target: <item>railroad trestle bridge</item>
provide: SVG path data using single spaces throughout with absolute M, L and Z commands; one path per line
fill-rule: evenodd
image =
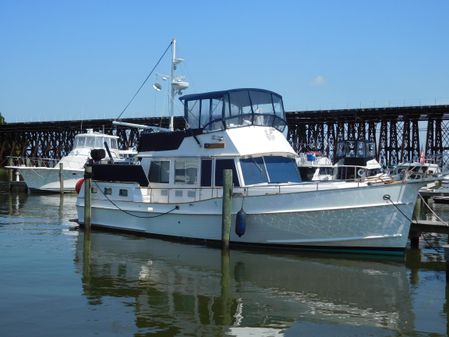
M 344 109 L 334 110 L 299 111 L 287 112 L 288 133 L 287 138 L 297 152 L 311 150 L 318 151 L 335 161 L 342 146 L 353 148 L 356 152 L 360 150 L 367 151 L 384 166 L 392 166 L 400 162 L 418 161 L 423 150 L 427 160 L 433 161 L 444 167 L 449 164 L 449 105 L 433 105 L 425 106 Z M 138 129 L 113 125 L 111 119 L 93 119 L 95 120 L 34 122 L 26 123 L 9 123 L 0 125 L 0 166 L 7 165 L 7 157 L 21 157 L 58 159 L 70 152 L 75 135 L 87 129 L 92 129 L 119 136 L 119 148 L 124 149 L 136 146 L 139 138 Z M 124 122 L 168 128 L 169 119 L 165 117 L 133 118 L 123 119 Z M 183 129 L 185 125 L 183 117 L 175 117 L 174 125 L 175 129 Z M 371 144 L 369 149 L 358 147 L 359 143 Z

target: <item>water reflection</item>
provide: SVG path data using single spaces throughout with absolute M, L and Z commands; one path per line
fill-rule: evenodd
M 375 261 L 340 259 L 325 257 L 257 253 L 232 250 L 229 254 L 222 254 L 220 250 L 159 240 L 93 231 L 89 236 L 79 235 L 77 245 L 75 263 L 82 276 L 84 294 L 92 306 L 102 305 L 108 298 L 113 297 L 127 304 L 128 308 L 134 312 L 136 329 L 141 333 L 159 332 L 163 335 L 246 336 L 252 334 L 269 336 L 294 335 L 318 323 L 323 328 L 329 328 L 335 336 L 336 331 L 355 332 L 365 334 L 384 335 L 385 331 L 413 331 L 413 314 L 405 263 L 384 263 Z M 313 329 L 315 336 L 320 330 Z

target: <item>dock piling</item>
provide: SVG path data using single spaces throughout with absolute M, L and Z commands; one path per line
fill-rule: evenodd
M 88 165 L 87 164 L 85 168 L 84 181 L 84 223 L 85 229 L 86 231 L 90 231 L 91 227 L 91 215 L 92 217 L 91 208 L 91 195 L 92 173 L 92 166 Z
M 63 163 L 59 163 L 59 176 L 60 190 L 60 194 L 63 194 L 64 192 L 64 182 L 63 167 Z
M 447 244 L 445 245 L 443 245 L 444 251 L 445 260 L 446 268 L 446 284 L 448 284 L 449 282 L 449 245 Z
M 229 249 L 230 233 L 232 218 L 231 214 L 232 202 L 233 178 L 233 173 L 231 169 L 225 169 L 223 172 L 223 196 L 222 219 L 222 248 L 225 250 Z

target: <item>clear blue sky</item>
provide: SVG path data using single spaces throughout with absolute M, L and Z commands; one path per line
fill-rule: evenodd
M 355 0 L 227 1 L 77 0 L 0 0 L 0 111 L 8 122 L 106 118 L 116 118 L 137 90 L 173 37 L 177 38 L 178 56 L 185 59 L 178 73 L 186 76 L 192 85 L 186 93 L 192 93 L 241 87 L 257 87 L 273 90 L 283 95 L 286 110 L 330 109 L 338 108 L 432 104 L 449 104 L 449 0 Z M 152 88 L 153 76 L 122 117 L 141 117 L 167 115 L 166 93 L 156 93 Z M 167 58 L 157 70 L 160 74 L 169 72 Z M 182 112 L 178 104 L 177 115 Z

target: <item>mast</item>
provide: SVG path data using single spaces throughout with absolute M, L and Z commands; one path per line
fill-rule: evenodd
M 171 64 L 170 83 L 171 85 L 169 103 L 170 104 L 169 111 L 170 119 L 169 130 L 172 131 L 174 130 L 173 120 L 174 122 L 174 101 L 176 95 L 181 95 L 183 90 L 189 88 L 189 82 L 187 82 L 184 76 L 176 76 L 175 72 L 177 68 L 177 65 L 185 60 L 176 56 L 176 40 L 177 39 L 173 38 L 172 43 L 172 55 Z
M 169 108 L 170 117 L 169 130 L 172 131 L 174 130 L 174 124 L 173 126 L 174 118 L 174 106 L 175 88 L 174 84 L 175 78 L 174 76 L 176 68 L 176 40 L 177 39 L 173 38 L 172 43 L 172 56 L 171 65 L 170 84 L 171 88 L 170 97 L 170 110 Z

